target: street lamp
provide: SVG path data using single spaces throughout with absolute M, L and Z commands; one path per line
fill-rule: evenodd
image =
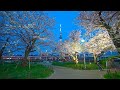
M 46 62 L 47 60 L 47 49 L 46 51 Z
M 81 42 L 85 42 L 84 38 L 83 40 L 82 38 Z
M 83 53 L 84 57 L 84 62 L 85 68 L 86 70 L 86 65 L 85 56 L 85 52 Z M 83 43 L 86 41 L 83 39 L 80 41 Z
M 85 52 L 84 55 L 84 62 L 85 68 L 86 70 L 86 65 L 85 56 Z
M 111 55 L 112 57 L 112 51 L 110 51 Z
M 106 53 L 104 51 L 104 59 L 106 59 L 105 55 Z

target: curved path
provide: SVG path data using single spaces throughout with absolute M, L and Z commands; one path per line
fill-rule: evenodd
M 104 71 L 92 70 L 77 70 L 65 67 L 56 66 L 52 66 L 52 67 L 54 71 L 54 73 L 49 77 L 45 79 L 104 79 L 103 76 L 106 72 L 104 69 Z

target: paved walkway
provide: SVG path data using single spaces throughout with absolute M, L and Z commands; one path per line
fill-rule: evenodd
M 54 71 L 54 73 L 49 77 L 46 79 L 104 79 L 103 76 L 106 72 L 106 71 L 91 70 L 77 70 L 69 68 L 57 66 L 52 66 Z

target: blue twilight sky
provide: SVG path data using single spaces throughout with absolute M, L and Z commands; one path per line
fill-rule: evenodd
M 62 40 L 65 41 L 63 40 L 68 39 L 69 33 L 73 30 L 75 30 L 79 28 L 76 24 L 75 26 L 75 19 L 79 13 L 79 11 L 45 11 L 46 14 L 50 17 L 51 17 L 55 19 L 55 25 L 53 30 L 54 36 L 56 38 L 54 38 L 57 43 L 59 41 L 60 31 L 60 25 L 61 23 L 62 36 Z M 47 50 L 49 53 L 51 51 L 50 48 L 46 47 L 43 47 L 42 50 L 44 52 Z
M 76 25 L 75 24 L 75 18 L 78 16 L 79 12 L 80 11 L 46 11 L 46 12 L 50 17 L 54 17 L 56 22 L 55 25 L 55 29 L 53 30 L 55 37 L 56 41 L 60 40 L 59 39 L 60 31 L 60 25 L 61 23 L 62 32 L 62 36 L 63 40 L 67 39 L 69 34 L 72 30 L 80 29 L 81 28 Z

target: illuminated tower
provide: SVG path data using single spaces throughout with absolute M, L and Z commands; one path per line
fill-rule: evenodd
M 60 30 L 59 43 L 59 50 L 60 48 L 59 55 L 60 55 L 59 59 L 62 59 L 63 58 L 61 50 L 62 48 L 62 34 L 61 27 L 61 23 L 60 26 Z
M 60 42 L 62 42 L 62 34 L 61 27 L 61 23 L 60 26 L 60 38 L 59 36 Z

